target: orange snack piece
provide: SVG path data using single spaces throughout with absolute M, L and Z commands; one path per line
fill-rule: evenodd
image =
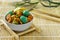
M 12 21 L 11 15 L 9 13 L 6 18 L 9 23 Z
M 10 24 L 12 22 L 12 18 L 10 17 L 8 21 Z
M 33 19 L 32 15 L 30 15 L 27 17 Z
M 11 16 L 9 13 L 6 17 L 6 18 L 8 21 Z
M 15 18 L 14 20 L 21 24 L 22 24 L 21 20 L 19 18 Z
M 16 18 L 16 15 L 12 15 L 11 17 L 13 22 L 14 18 Z
M 15 19 L 17 20 L 15 21 L 20 22 L 20 19 L 18 18 Z
M 33 19 L 30 18 L 28 18 L 28 22 L 29 22 Z
M 28 22 L 29 22 L 33 19 L 32 15 L 29 15 L 28 18 Z

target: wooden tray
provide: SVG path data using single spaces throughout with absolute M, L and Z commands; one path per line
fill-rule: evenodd
M 19 40 L 19 37 L 9 28 L 3 20 L 0 20 L 0 40 Z

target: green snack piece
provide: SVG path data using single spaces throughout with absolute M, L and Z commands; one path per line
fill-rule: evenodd
M 16 21 L 14 19 L 12 23 L 15 24 L 20 24 Z
M 24 16 L 29 16 L 30 14 L 28 10 L 24 10 L 23 13 Z
M 22 22 L 23 24 L 24 22 L 24 24 L 28 22 L 27 17 L 23 16 L 21 16 L 20 19 Z
M 12 10 L 11 10 L 7 13 L 6 17 L 8 14 L 13 15 L 14 14 Z

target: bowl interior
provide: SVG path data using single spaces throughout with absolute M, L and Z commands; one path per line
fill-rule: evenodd
M 9 24 L 13 24 L 13 23 L 10 23 L 7 21 L 6 16 L 5 17 L 5 21 L 8 22 Z M 25 23 L 25 24 L 21 24 L 21 25 L 25 25 L 25 24 L 29 23 L 29 22 Z M 14 25 L 20 25 L 20 24 L 14 24 Z M 34 19 L 32 18 L 32 20 L 30 22 Z M 32 14 L 31 14 L 32 15 Z M 32 16 L 33 17 L 33 16 Z

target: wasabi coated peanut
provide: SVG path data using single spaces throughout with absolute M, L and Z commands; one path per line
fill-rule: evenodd
M 7 13 L 6 17 L 8 14 L 13 15 L 14 14 L 12 10 L 11 10 Z
M 24 16 L 29 16 L 30 14 L 28 10 L 24 10 L 23 13 Z
M 28 22 L 27 17 L 23 16 L 21 16 L 20 19 L 22 22 L 23 23 L 27 23 Z

